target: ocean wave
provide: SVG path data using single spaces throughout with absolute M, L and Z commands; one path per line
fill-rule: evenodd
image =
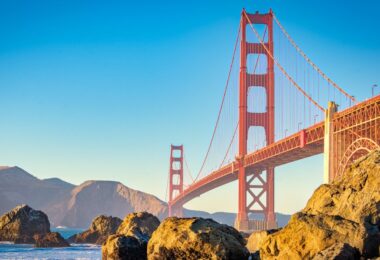
M 0 245 L 13 245 L 14 243 L 15 242 L 5 241 L 0 241 Z

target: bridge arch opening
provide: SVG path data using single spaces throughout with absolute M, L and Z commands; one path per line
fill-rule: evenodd
M 262 148 L 266 146 L 266 139 L 265 128 L 261 126 L 251 126 L 248 131 L 247 137 L 247 150 L 248 152 L 252 152 Z
M 180 170 L 181 168 L 181 163 L 178 161 L 173 161 L 172 164 L 172 169 L 175 170 Z
M 247 55 L 247 73 L 251 74 L 262 75 L 266 74 L 268 69 L 268 58 L 266 54 L 263 54 L 251 53 Z
M 180 176 L 178 174 L 174 174 L 176 175 L 173 175 L 172 180 L 173 180 L 173 184 L 177 184 L 176 185 L 180 183 Z
M 248 24 L 247 23 L 245 30 L 246 28 L 246 42 L 251 43 L 260 43 L 259 39 L 257 38 L 255 34 L 251 28 L 251 26 L 254 26 L 255 29 L 258 33 L 263 41 L 264 42 L 268 42 L 268 29 L 266 24 L 262 24 L 256 23 L 252 25 Z
M 267 95 L 266 90 L 264 87 L 260 86 L 251 86 L 248 88 L 247 107 L 247 112 L 252 113 L 265 113 L 267 109 Z
M 180 150 L 173 150 L 172 153 L 172 157 L 179 158 L 182 156 L 182 151 Z
M 371 139 L 367 138 L 358 138 L 353 142 L 351 143 L 344 153 L 338 165 L 336 174 L 335 178 L 338 179 L 342 178 L 343 175 L 345 171 L 354 161 L 362 156 L 363 156 L 374 150 L 379 149 L 380 147 L 376 142 Z

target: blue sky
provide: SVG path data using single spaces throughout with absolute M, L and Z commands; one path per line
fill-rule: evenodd
M 379 65 L 380 57 L 380 24 L 378 17 L 380 2 L 372 1 L 163 1 L 0 1 L 0 114 L 1 120 L 0 165 L 18 165 L 40 178 L 57 177 L 78 184 L 88 179 L 118 180 L 130 187 L 154 194 L 163 199 L 167 180 L 169 145 L 184 143 L 191 170 L 195 172 L 199 167 L 211 135 L 224 85 L 242 7 L 251 12 L 258 10 L 263 12 L 272 7 L 277 16 L 302 49 L 333 79 L 360 100 L 370 97 L 372 84 L 380 83 Z M 318 156 L 276 169 L 276 211 L 291 213 L 301 208 L 310 194 L 322 181 L 322 157 Z M 231 183 L 187 204 L 189 208 L 211 211 L 237 211 L 237 183 Z

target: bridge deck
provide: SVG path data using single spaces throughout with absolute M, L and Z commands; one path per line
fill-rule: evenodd
M 274 167 L 282 165 L 318 154 L 322 153 L 323 151 L 324 124 L 322 122 L 301 131 L 286 138 L 276 142 L 261 149 L 251 153 L 246 156 L 244 163 L 249 169 L 254 169 L 261 170 L 267 167 Z M 237 179 L 237 170 L 240 164 L 236 161 L 215 171 L 196 182 L 186 189 L 172 201 L 172 205 L 178 204 L 182 205 L 208 191 L 233 181 Z M 302 134 L 306 136 L 306 142 L 302 148 L 301 138 Z

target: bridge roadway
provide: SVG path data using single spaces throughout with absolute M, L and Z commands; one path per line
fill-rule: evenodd
M 310 127 L 302 130 L 292 135 L 247 155 L 244 159 L 244 164 L 248 171 L 246 172 L 251 173 L 256 170 L 261 171 L 268 167 L 275 167 L 299 160 L 315 155 L 323 153 L 324 141 L 324 122 L 320 122 Z M 172 201 L 171 205 L 182 205 L 206 192 L 238 179 L 238 175 L 239 159 L 235 161 L 222 167 L 203 178 L 195 182 L 181 193 Z M 380 95 L 368 100 L 367 100 L 345 110 L 336 113 L 334 118 L 350 117 L 354 118 L 358 111 L 370 111 L 374 105 L 379 107 L 380 101 Z

